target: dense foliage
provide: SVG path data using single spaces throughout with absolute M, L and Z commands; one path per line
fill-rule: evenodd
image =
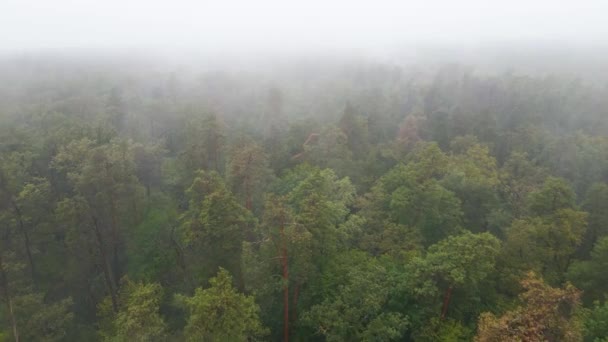
M 3 82 L 0 93 L 0 341 L 288 341 L 599 341 L 608 339 L 608 117 L 608 88 L 561 76 L 524 76 L 513 73 L 483 74 L 452 65 L 437 70 L 366 64 L 337 67 L 300 66 L 289 72 L 166 72 L 93 63 L 43 62 L 23 59 L 2 62 Z

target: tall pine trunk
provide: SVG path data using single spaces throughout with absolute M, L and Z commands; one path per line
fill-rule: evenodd
M 19 336 L 16 319 L 14 313 L 13 307 L 12 298 L 10 294 L 8 276 L 5 270 L 3 260 L 0 252 L 0 282 L 2 289 L 2 294 L 6 303 L 9 315 L 10 324 L 12 328 L 13 337 L 15 342 L 19 342 Z
M 94 228 L 93 228 L 101 258 L 101 262 L 107 289 L 110 295 L 112 303 L 113 309 L 116 313 L 118 310 L 118 302 L 115 287 L 116 289 L 116 284 L 114 280 L 111 265 L 107 255 L 102 235 L 97 223 L 97 219 L 93 217 Z
M 284 222 L 281 222 L 280 230 L 282 247 L 281 254 L 282 269 L 283 289 L 283 312 L 283 318 L 284 322 L 283 331 L 283 341 L 288 342 L 289 338 L 289 280 L 288 257 L 286 244 L 285 237 L 284 226 Z
M 251 178 L 251 171 L 249 167 L 251 165 L 252 159 L 253 157 L 251 153 L 250 153 L 248 157 L 245 169 L 245 175 L 244 184 L 246 200 L 246 205 L 245 205 L 248 210 L 252 210 L 252 199 Z
M 292 320 L 294 323 L 297 319 L 297 306 L 299 295 L 300 288 L 300 284 L 296 284 L 295 286 L 293 298 L 293 311 Z
M 444 319 L 445 319 L 449 305 L 451 300 L 453 288 L 452 286 L 449 286 L 446 291 L 444 298 L 443 306 L 441 316 L 442 321 Z
M 285 250 L 283 252 L 283 273 L 282 275 L 284 284 L 283 287 L 283 292 L 284 297 L 283 299 L 284 303 L 283 307 L 284 313 L 283 312 L 284 328 L 284 341 L 289 341 L 289 292 L 288 281 L 289 279 L 287 262 L 285 260 L 287 257 Z
M 17 217 L 19 224 L 20 229 L 22 233 L 24 240 L 24 245 L 26 252 L 27 257 L 33 284 L 36 286 L 37 282 L 36 272 L 31 250 L 31 244 L 29 234 L 23 220 L 21 211 L 18 206 L 14 201 L 11 201 Z

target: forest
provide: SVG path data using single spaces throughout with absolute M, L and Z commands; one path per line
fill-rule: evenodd
M 471 65 L 456 63 L 414 64 L 353 60 L 337 61 L 303 60 L 257 68 L 198 68 L 100 57 L 81 59 L 22 57 L 0 59 L 0 341 L 596 341 L 608 340 L 608 85 L 569 73 L 539 73 L 510 70 L 480 70 Z

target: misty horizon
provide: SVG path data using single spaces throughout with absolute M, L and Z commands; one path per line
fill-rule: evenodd
M 303 3 L 292 3 L 275 0 L 249 2 L 243 1 L 179 1 L 171 2 L 135 0 L 131 1 L 68 1 L 5 0 L 0 5 L 0 49 L 11 52 L 36 51 L 52 49 L 151 49 L 155 50 L 188 48 L 222 51 L 228 53 L 241 52 L 247 49 L 292 52 L 391 49 L 422 44 L 445 45 L 457 44 L 482 45 L 494 42 L 551 42 L 557 44 L 605 44 L 608 31 L 603 15 L 608 9 L 608 4 L 602 1 L 567 1 L 558 3 L 551 1 L 511 1 L 507 3 L 475 0 L 457 1 L 373 1 L 351 2 L 342 0 L 327 2 L 316 0 Z

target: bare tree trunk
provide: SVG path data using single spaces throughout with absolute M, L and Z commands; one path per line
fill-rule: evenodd
M 16 320 L 13 309 L 12 300 L 9 296 L 7 299 L 7 305 L 11 322 L 12 330 L 15 342 L 19 342 L 19 335 L 17 327 Z
M 246 193 L 246 203 L 245 205 L 246 209 L 251 210 L 252 208 L 252 201 L 250 185 L 249 178 L 248 176 L 246 179 L 245 191 Z
M 284 303 L 283 311 L 284 309 L 283 318 L 284 322 L 283 333 L 283 341 L 288 342 L 289 340 L 289 277 L 288 258 L 286 242 L 285 235 L 284 220 L 285 219 L 281 218 L 281 225 L 280 229 L 281 241 L 282 246 L 281 249 L 282 277 L 283 281 L 283 298 Z
M 8 277 L 4 268 L 3 258 L 0 254 L 0 281 L 1 283 L 3 296 L 5 300 L 9 314 L 9 318 L 12 329 L 12 331 L 15 342 L 19 342 L 19 336 L 16 319 L 14 314 L 12 300 L 9 289 L 8 281 Z
M 177 239 L 175 237 L 175 233 L 176 227 L 172 225 L 170 233 L 170 239 L 177 258 L 177 262 L 180 268 L 182 269 L 185 281 L 191 286 L 194 286 L 194 280 L 188 269 L 186 261 L 184 254 L 184 250 Z
M 118 270 L 120 266 L 118 260 L 118 239 L 119 241 L 118 226 L 116 216 L 116 205 L 112 189 L 109 189 L 109 196 L 111 228 L 112 252 L 112 258 L 111 262 L 114 270 Z M 111 166 L 106 161 L 105 166 L 106 176 L 111 179 L 110 170 Z M 114 274 L 111 276 L 115 276 Z
M 97 224 L 97 219 L 93 217 L 94 229 L 93 229 L 96 237 L 97 243 L 102 260 L 102 266 L 104 274 L 104 278 L 111 298 L 113 309 L 116 313 L 118 310 L 118 303 L 116 295 L 115 286 L 116 286 L 111 266 L 109 261 L 107 255 L 103 241 L 102 235 Z
M 446 291 L 444 298 L 443 308 L 442 309 L 441 318 L 442 320 L 445 319 L 447 312 L 451 299 L 453 288 L 452 286 L 449 286 Z
M 119 267 L 118 254 L 119 244 L 119 240 L 118 227 L 116 217 L 116 211 L 115 204 L 113 196 L 110 197 L 111 205 L 110 207 L 111 211 L 111 227 L 112 249 L 112 264 L 115 269 Z
M 246 197 L 246 207 L 249 211 L 250 210 L 252 209 L 251 176 L 251 171 L 249 167 L 252 161 L 253 155 L 252 157 L 251 152 L 248 157 L 247 164 L 245 170 L 246 173 L 245 176 L 244 184 Z
M 23 221 L 21 211 L 15 202 L 11 201 L 19 222 L 19 226 L 24 238 L 24 243 L 32 279 L 35 287 L 37 282 L 35 267 L 31 251 L 31 245 L 28 231 Z
M 297 319 L 297 305 L 299 296 L 300 284 L 296 284 L 295 286 L 293 298 L 293 315 L 292 320 L 294 323 Z
M 283 308 L 284 312 L 283 316 L 284 322 L 284 341 L 289 341 L 289 289 L 288 282 L 289 278 L 287 260 L 287 255 L 286 250 L 287 249 L 283 248 L 282 264 L 282 275 L 284 284 L 283 285 L 284 299 L 283 297 L 284 302 L 284 306 Z

